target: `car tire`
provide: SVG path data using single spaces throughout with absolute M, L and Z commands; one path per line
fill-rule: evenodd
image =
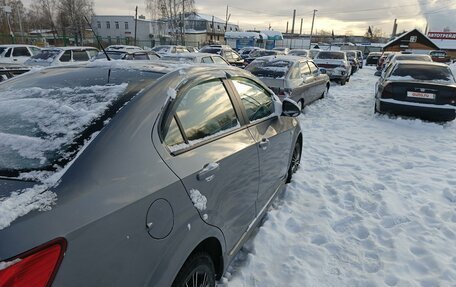
M 345 79 L 341 79 L 340 81 L 340 85 L 343 86 L 346 84 L 347 80 L 348 79 L 343 78 Z
M 293 152 L 292 156 L 287 175 L 286 183 L 290 183 L 293 175 L 299 168 L 300 163 L 301 159 L 302 150 L 301 146 L 301 142 L 298 140 L 295 144 L 294 149 L 293 147 Z
M 329 85 L 327 86 L 326 87 L 320 98 L 321 99 L 325 98 L 327 96 L 329 89 Z
M 188 258 L 180 270 L 173 283 L 171 287 L 197 287 L 201 286 L 208 287 L 215 287 L 215 269 L 214 264 L 210 256 L 206 253 L 195 253 Z

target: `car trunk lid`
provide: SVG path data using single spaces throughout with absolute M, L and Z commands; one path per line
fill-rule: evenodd
M 439 83 L 421 82 L 416 81 L 398 82 L 393 82 L 389 83 L 392 94 L 392 98 L 396 100 L 431 104 L 444 105 L 448 104 L 452 105 L 456 105 L 456 85 L 447 85 Z

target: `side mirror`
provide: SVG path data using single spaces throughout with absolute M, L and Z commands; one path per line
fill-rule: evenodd
M 376 76 L 381 76 L 382 75 L 382 71 L 381 70 L 377 70 L 374 74 Z
M 282 103 L 282 111 L 281 115 L 283 116 L 292 117 L 296 117 L 300 115 L 301 114 L 301 110 L 297 103 L 294 101 L 288 98 L 285 98 Z
M 323 68 L 320 68 L 320 73 L 323 74 L 327 74 L 327 70 Z

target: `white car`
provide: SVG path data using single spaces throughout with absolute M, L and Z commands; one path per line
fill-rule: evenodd
M 87 62 L 98 54 L 99 50 L 93 47 L 58 47 L 54 48 L 48 48 L 44 49 L 38 54 L 32 57 L 23 64 L 30 66 L 55 66 L 69 64 L 77 62 Z
M 15 45 L 11 44 L 12 45 L 0 45 L 0 65 L 8 65 L 15 64 L 19 65 L 22 64 L 32 56 L 38 54 L 41 50 L 39 47 L 30 45 L 18 45 L 20 44 Z
M 342 85 L 349 81 L 351 73 L 352 68 L 350 62 L 347 57 L 346 53 L 342 51 L 320 51 L 314 59 L 315 64 L 317 64 L 321 71 L 326 73 L 330 78 L 330 79 L 338 82 Z

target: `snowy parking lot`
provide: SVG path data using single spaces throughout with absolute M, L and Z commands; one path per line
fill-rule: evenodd
M 332 85 L 328 97 L 305 108 L 305 114 L 300 117 L 304 138 L 301 167 L 283 195 L 276 201 L 256 235 L 245 245 L 223 280 L 223 286 L 233 287 L 246 286 L 317 286 L 328 287 L 419 286 L 423 287 L 444 286 L 456 286 L 456 123 L 438 124 L 408 119 L 395 119 L 384 116 L 374 115 L 374 85 L 378 78 L 373 76 L 375 68 L 365 67 L 353 76 L 347 86 Z

